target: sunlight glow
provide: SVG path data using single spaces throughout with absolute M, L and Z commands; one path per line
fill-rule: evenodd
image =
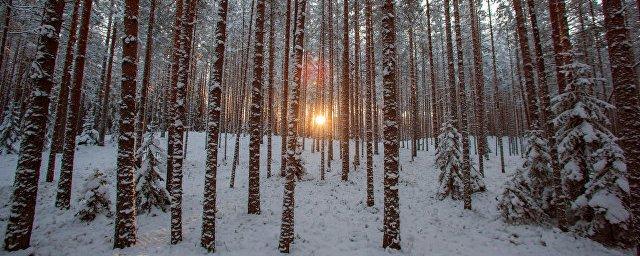
M 326 118 L 323 115 L 319 115 L 314 117 L 314 122 L 315 124 L 320 126 L 324 124 L 326 122 Z

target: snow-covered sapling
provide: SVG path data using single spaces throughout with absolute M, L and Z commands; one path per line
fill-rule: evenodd
M 105 174 L 96 169 L 85 181 L 80 191 L 81 195 L 79 201 L 80 209 L 76 216 L 78 216 L 80 220 L 87 222 L 93 221 L 98 215 L 104 215 L 108 217 L 112 216 L 110 195 L 109 190 L 111 186 L 107 179 Z
M 165 165 L 161 163 L 160 157 L 166 158 L 166 154 L 159 146 L 160 144 L 156 138 L 154 132 L 149 132 L 145 134 L 143 142 L 136 154 L 141 157 L 142 161 L 137 173 L 136 182 L 136 197 L 137 213 L 140 214 L 144 212 L 150 213 L 152 208 L 158 208 L 164 212 L 169 204 L 169 199 L 164 180 L 161 175 L 160 168 Z
M 5 112 L 3 121 L 0 125 L 0 154 L 13 154 L 18 153 L 19 149 L 19 144 L 18 142 L 20 138 L 19 134 L 20 130 L 20 115 L 19 117 L 20 109 L 19 104 L 14 102 Z
M 527 142 L 526 157 L 522 167 L 518 168 L 507 183 L 504 191 L 499 201 L 498 207 L 503 218 L 509 223 L 526 224 L 546 221 L 548 217 L 545 212 L 549 209 L 550 203 L 553 196 L 552 183 L 551 177 L 552 173 L 551 164 L 551 158 L 549 154 L 547 141 L 544 139 L 542 130 L 531 130 L 527 132 Z
M 569 83 L 565 92 L 555 97 L 552 101 L 554 112 L 558 114 L 553 121 L 557 128 L 556 136 L 558 143 L 559 160 L 562 164 L 562 178 L 563 192 L 568 196 L 569 208 L 567 212 L 567 218 L 574 231 L 604 244 L 613 245 L 631 245 L 632 233 L 630 229 L 631 218 L 627 200 L 629 192 L 629 186 L 626 176 L 626 169 L 623 152 L 617 143 L 616 138 L 608 129 L 609 121 L 605 111 L 615 109 L 612 105 L 599 99 L 592 94 L 594 84 L 591 74 L 591 67 L 582 63 L 575 62 L 563 67 L 573 74 L 574 79 Z
M 84 123 L 83 126 L 83 130 L 77 140 L 78 145 L 97 145 L 98 143 L 99 134 L 97 130 L 94 129 L 94 119 L 92 114 L 88 113 L 85 117 Z
M 463 199 L 462 159 L 462 154 L 460 142 L 462 136 L 453 125 L 449 118 L 445 118 L 448 120 L 442 123 L 441 132 L 438 138 L 439 143 L 436 149 L 435 163 L 440 171 L 438 179 L 440 183 L 438 193 L 439 198 L 443 199 L 447 197 L 457 200 Z M 485 185 L 478 171 L 471 164 L 471 181 L 472 193 L 485 190 Z

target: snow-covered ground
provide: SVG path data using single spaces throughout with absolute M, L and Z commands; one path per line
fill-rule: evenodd
M 296 189 L 295 230 L 296 236 L 291 255 L 536 255 L 631 255 L 631 252 L 607 248 L 595 242 L 550 228 L 534 226 L 512 226 L 501 221 L 496 206 L 497 198 L 508 175 L 499 172 L 499 159 L 493 155 L 487 166 L 485 181 L 488 191 L 473 196 L 473 211 L 464 211 L 461 202 L 448 199 L 441 201 L 436 198 L 438 170 L 433 166 L 434 150 L 418 151 L 418 156 L 412 163 L 409 149 L 401 149 L 400 200 L 402 251 L 386 251 L 381 248 L 383 211 L 382 188 L 382 155 L 374 155 L 375 207 L 366 207 L 366 173 L 363 167 L 350 173 L 349 182 L 340 181 L 340 161 L 336 158 L 324 181 L 319 180 L 319 153 L 311 153 L 311 140 L 307 140 L 303 157 L 310 180 L 298 182 Z M 190 133 L 184 176 L 183 223 L 184 241 L 177 245 L 169 245 L 169 214 L 157 211 L 152 215 L 138 215 L 138 241 L 136 246 L 122 250 L 113 250 L 114 219 L 101 217 L 89 224 L 81 222 L 73 215 L 78 211 L 79 188 L 84 179 L 95 168 L 103 169 L 112 180 L 112 210 L 115 206 L 115 181 L 116 145 L 110 143 L 107 147 L 80 146 L 76 154 L 71 211 L 61 211 L 54 207 L 56 183 L 45 183 L 42 175 L 40 184 L 31 249 L 10 253 L 0 250 L 0 255 L 202 255 L 207 252 L 199 246 L 205 165 L 204 133 Z M 226 163 L 220 149 L 221 164 L 218 174 L 218 210 L 216 226 L 217 253 L 221 255 L 279 255 L 277 248 L 281 221 L 283 181 L 278 175 L 280 164 L 280 139 L 275 137 L 273 171 L 276 175 L 266 179 L 266 150 L 262 150 L 261 185 L 261 215 L 247 215 L 247 193 L 248 137 L 242 137 L 240 164 L 236 178 L 235 188 L 228 188 L 233 152 L 233 137 L 229 136 Z M 0 163 L 0 241 L 4 241 L 14 174 L 17 157 L 1 155 Z M 506 157 L 507 173 L 512 172 L 522 160 L 516 156 Z M 334 153 L 339 153 L 336 142 Z

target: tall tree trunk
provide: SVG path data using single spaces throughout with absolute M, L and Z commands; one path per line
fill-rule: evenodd
M 554 56 L 556 67 L 556 76 L 558 88 L 558 93 L 563 93 L 567 84 L 571 79 L 570 72 L 564 72 L 564 66 L 573 62 L 570 52 L 572 48 L 568 31 L 568 26 L 565 11 L 565 4 L 564 0 L 549 0 L 549 13 L 552 32 L 552 40 L 554 52 Z M 553 204 L 556 211 L 554 215 L 559 219 L 558 225 L 561 230 L 567 230 L 565 211 L 568 206 L 564 195 L 562 189 L 560 168 L 554 168 L 553 173 L 554 192 L 556 196 Z M 558 158 L 554 154 L 553 158 Z
M 63 209 L 68 210 L 70 206 L 72 182 L 72 177 L 76 144 L 76 136 L 78 133 L 78 127 L 81 103 L 82 91 L 82 87 L 84 80 L 84 70 L 86 59 L 86 55 L 92 4 L 92 0 L 83 0 L 83 9 L 78 39 L 78 45 L 75 57 L 74 77 L 72 87 L 70 91 L 69 106 L 65 133 L 64 138 L 64 149 L 56 199 L 56 207 Z
M 300 157 L 301 151 L 300 142 L 296 133 L 296 128 L 299 124 L 299 112 L 298 91 L 300 87 L 302 79 L 303 55 L 303 50 L 305 30 L 305 14 L 306 0 L 298 0 L 296 7 L 297 16 L 295 20 L 294 47 L 294 82 L 292 86 L 292 92 L 289 111 L 288 126 L 287 133 L 288 131 L 286 172 L 284 188 L 282 221 L 279 245 L 279 251 L 282 253 L 289 253 L 291 244 L 294 238 L 294 214 L 295 200 L 294 196 L 295 186 L 295 175 L 301 172 L 302 167 Z
M 155 16 L 156 0 L 151 0 L 147 30 L 143 72 L 142 77 L 142 87 L 140 90 L 140 97 L 138 101 L 138 111 L 137 124 L 136 149 L 140 148 L 143 141 L 143 134 L 146 129 L 146 104 L 150 81 L 151 65 L 152 60 L 151 55 L 153 52 L 153 32 L 155 24 Z M 141 158 L 142 154 L 139 154 L 139 156 L 136 160 L 137 165 L 139 166 L 141 162 Z
M 260 214 L 260 184 L 259 180 L 260 176 L 260 143 L 262 139 L 262 97 L 263 77 L 264 49 L 263 45 L 264 41 L 265 1 L 266 0 L 257 0 L 256 11 L 255 43 L 254 50 L 253 65 L 254 69 L 251 96 L 251 114 L 249 120 L 250 137 L 249 158 L 249 172 L 248 177 L 249 181 L 248 190 L 248 214 Z
M 477 139 L 479 172 L 484 176 L 484 158 L 487 157 L 487 146 L 486 133 L 484 97 L 485 88 L 483 66 L 482 53 L 481 32 L 479 26 L 479 20 L 475 5 L 476 4 L 474 0 L 469 0 L 469 11 L 471 14 L 471 26 L 472 30 L 471 33 L 473 45 L 474 69 L 475 95 L 475 119 L 476 128 L 475 135 Z
M 267 178 L 271 177 L 272 173 L 272 158 L 273 146 L 272 139 L 274 131 L 275 120 L 274 91 L 274 81 L 275 41 L 275 0 L 270 0 L 270 12 L 269 17 L 270 21 L 269 36 L 269 45 L 268 52 L 269 50 L 268 75 L 268 87 L 267 91 L 268 97 L 267 109 L 268 113 L 268 118 L 267 122 L 268 128 L 268 140 L 267 145 L 268 149 L 267 156 Z
M 360 8 L 358 0 L 354 0 L 354 63 L 353 84 L 352 95 L 354 96 L 353 100 L 350 104 L 353 111 L 353 135 L 355 138 L 354 163 L 355 168 L 360 165 L 360 108 L 360 88 L 361 90 L 360 81 L 360 37 L 359 33 L 361 29 L 359 23 L 359 12 Z
M 367 206 L 372 207 L 374 204 L 373 157 L 373 121 L 372 119 L 374 107 L 373 94 L 373 87 L 375 86 L 374 65 L 373 37 L 372 10 L 372 0 L 365 0 L 365 7 L 366 45 L 366 85 L 365 107 L 366 145 L 366 155 L 367 177 Z
M 432 122 L 432 133 L 435 141 L 434 145 L 437 149 L 438 143 L 437 138 L 438 130 L 440 126 L 440 117 L 443 113 L 441 105 L 437 103 L 442 99 L 437 99 L 437 93 L 436 74 L 433 55 L 433 47 L 431 33 L 432 29 L 431 25 L 430 6 L 427 0 L 426 7 L 427 31 L 427 37 L 429 56 L 430 79 L 431 85 L 431 109 L 433 114 L 431 118 Z
M 349 22 L 348 14 L 349 16 L 348 0 L 343 0 L 343 34 L 342 43 L 343 47 L 342 52 L 342 73 L 340 97 L 341 97 L 340 103 L 341 109 L 340 113 L 341 121 L 340 126 L 342 130 L 340 144 L 342 163 L 342 174 L 341 178 L 344 182 L 348 180 L 349 170 L 349 131 L 350 127 L 349 112 L 349 97 L 350 93 L 349 74 Z
M 458 115 L 457 98 L 456 94 L 455 73 L 453 54 L 452 28 L 451 27 L 450 0 L 444 0 L 445 31 L 446 33 L 446 47 L 448 79 L 449 99 L 448 97 L 449 106 L 449 110 L 450 118 L 452 118 L 452 125 L 459 131 L 459 127 L 457 119 Z
M 211 252 L 215 252 L 215 221 L 217 208 L 216 203 L 216 191 L 218 155 L 218 143 L 220 130 L 221 108 L 221 102 L 224 66 L 225 57 L 228 2 L 227 0 L 220 0 L 217 10 L 218 19 L 216 23 L 214 51 L 216 57 L 213 65 L 209 87 L 209 94 L 207 134 L 207 150 L 206 169 L 203 208 L 203 218 L 201 242 L 201 246 Z
M 396 34 L 395 17 L 394 4 L 392 0 L 385 0 L 381 8 L 382 16 L 383 72 L 383 93 L 384 105 L 383 109 L 384 125 L 383 129 L 384 143 L 384 210 L 383 233 L 383 248 L 400 249 L 400 213 L 398 189 L 397 185 L 399 177 L 399 164 L 398 160 L 399 154 L 399 148 L 398 141 L 399 139 L 397 89 L 396 46 Z
M 121 96 L 119 130 L 121 135 L 118 138 L 117 181 L 116 214 L 114 240 L 114 248 L 123 248 L 135 245 L 136 241 L 136 200 L 135 191 L 136 187 L 135 180 L 135 146 L 134 142 L 135 122 L 136 111 L 135 110 L 135 104 L 138 51 L 138 28 L 139 0 L 125 0 L 124 31 L 123 43 L 122 62 Z
M 76 34 L 78 19 L 78 12 L 80 4 L 80 0 L 75 0 L 70 25 L 69 38 L 65 50 L 65 57 L 62 76 L 56 109 L 56 113 L 53 130 L 53 135 L 51 141 L 51 146 L 47 168 L 46 179 L 47 182 L 52 182 L 54 178 L 54 174 L 57 154 L 61 152 L 63 148 L 65 127 L 68 102 L 69 88 L 72 64 L 73 64 L 74 55 L 73 51 L 76 40 Z
M 454 17 L 456 40 L 456 46 L 458 66 L 458 100 L 460 111 L 460 120 L 458 124 L 461 135 L 462 147 L 462 170 L 461 170 L 463 186 L 463 193 L 464 209 L 472 209 L 471 194 L 472 194 L 471 181 L 471 169 L 469 151 L 469 134 L 467 112 L 467 101 L 466 90 L 464 80 L 465 80 L 463 52 L 462 35 L 461 29 L 460 8 L 461 5 L 459 0 L 453 0 Z
M 557 148 L 553 123 L 553 115 L 551 110 L 549 84 L 548 86 L 545 68 L 545 63 L 537 20 L 536 8 L 534 0 L 526 0 L 532 29 L 534 46 L 536 55 L 535 56 L 538 79 L 538 93 L 539 107 L 538 111 L 540 128 L 544 130 L 545 137 L 549 144 L 548 143 L 550 156 L 557 156 Z M 560 169 L 557 157 L 551 157 L 552 173 L 560 172 Z
M 515 9 L 516 27 L 519 41 L 520 53 L 522 57 L 524 80 L 524 90 L 526 94 L 523 100 L 527 100 L 527 104 L 524 104 L 527 109 L 528 116 L 528 130 L 535 130 L 539 129 L 539 119 L 536 99 L 535 86 L 533 71 L 533 65 L 531 57 L 528 39 L 528 33 L 526 28 L 525 19 L 522 8 L 521 0 L 512 0 L 514 11 Z
M 117 26 L 112 25 L 111 40 L 108 60 L 106 65 L 105 78 L 102 85 L 102 97 L 100 111 L 100 116 L 101 124 L 100 122 L 98 145 L 104 146 L 105 142 L 105 138 L 107 126 L 110 93 L 112 74 L 113 59 L 115 48 L 116 42 L 115 40 L 117 32 Z
M 328 30 L 327 34 L 328 40 L 329 67 L 328 78 L 329 78 L 328 91 L 329 96 L 328 103 L 328 114 L 327 121 L 328 133 L 327 135 L 329 139 L 328 144 L 328 168 L 331 169 L 331 163 L 334 158 L 334 150 L 335 129 L 334 120 L 334 69 L 335 71 L 334 63 L 334 59 L 335 55 L 334 50 L 334 31 L 333 0 L 328 0 Z
M 3 63 L 5 53 L 8 31 L 11 19 L 11 15 L 13 6 L 13 0 L 8 0 L 5 7 L 4 20 L 4 24 L 2 33 L 0 41 L 0 71 L 4 70 L 3 69 Z
M 288 111 L 289 91 L 289 64 L 290 52 L 289 48 L 290 44 L 291 16 L 291 0 L 287 0 L 286 19 L 285 28 L 284 49 L 283 72 L 282 98 L 281 113 L 281 163 L 280 176 L 284 177 L 286 173 L 285 172 L 286 162 L 287 158 L 286 149 L 288 141 Z
M 171 188 L 171 178 L 173 174 L 173 162 L 174 148 L 173 137 L 175 136 L 175 132 L 173 122 L 175 110 L 176 92 L 178 79 L 179 61 L 180 55 L 179 55 L 181 39 L 180 35 L 182 27 L 182 21 L 184 0 L 176 0 L 176 11 L 174 19 L 174 25 L 172 39 L 172 48 L 171 75 L 170 94 L 169 92 L 170 97 L 167 117 L 167 132 L 168 136 L 167 143 L 166 180 L 166 188 L 169 192 Z
M 417 103 L 418 91 L 416 77 L 416 66 L 414 40 L 414 33 L 413 28 L 409 28 L 409 70 L 410 92 L 410 101 L 411 111 L 410 109 L 411 117 L 411 136 L 412 134 L 411 143 L 411 155 L 412 159 L 417 156 L 417 148 L 419 123 L 418 118 L 418 101 Z
M 20 150 L 13 187 L 14 191 L 12 196 L 11 211 L 7 224 L 7 229 L 5 239 L 5 250 L 14 251 L 29 248 L 33 225 L 42 153 L 47 122 L 51 88 L 53 84 L 53 75 L 59 42 L 59 36 L 62 20 L 62 14 L 64 10 L 65 0 L 47 0 L 44 5 L 41 25 L 35 58 L 31 71 L 32 86 L 28 114 L 24 119 L 22 136 Z
M 570 51 L 573 50 L 569 36 L 566 14 L 565 0 L 548 0 L 550 22 L 551 24 L 555 63 L 556 65 L 556 72 L 558 91 L 560 93 L 564 92 L 566 85 L 571 79 L 569 72 L 563 72 L 564 65 L 566 65 L 572 62 Z
M 619 129 L 617 135 L 620 145 L 625 153 L 627 168 L 627 177 L 630 187 L 628 200 L 632 215 L 633 233 L 638 234 L 640 230 L 640 136 L 640 103 L 638 85 L 634 68 L 634 57 L 630 35 L 625 23 L 624 4 L 621 0 L 605 0 L 603 3 L 604 19 L 606 31 L 606 38 L 610 58 L 614 91 L 614 101 L 617 108 L 618 125 Z M 636 236 L 636 255 L 640 255 L 640 245 Z
M 195 16 L 195 9 L 197 0 L 188 0 L 186 5 L 184 6 L 181 24 L 179 58 L 175 100 L 173 103 L 174 107 L 173 120 L 172 124 L 174 132 L 174 136 L 169 138 L 173 145 L 173 154 L 171 158 L 173 166 L 173 169 L 170 178 L 171 215 L 171 244 L 176 244 L 182 241 L 182 187 L 184 151 L 184 136 L 187 110 L 185 105 L 186 101 L 186 92 L 189 75 L 189 65 L 191 58 L 191 49 L 193 34 L 193 28 Z
M 488 11 L 489 19 L 489 27 L 491 44 L 492 64 L 492 73 L 493 93 L 496 115 L 497 116 L 495 122 L 494 121 L 495 133 L 500 153 L 500 160 L 501 172 L 505 173 L 504 153 L 503 138 L 504 133 L 502 127 L 504 127 L 502 115 L 501 105 L 500 90 L 498 86 L 497 66 L 496 59 L 495 43 L 494 39 L 492 18 L 491 11 L 491 5 L 490 0 L 487 0 Z

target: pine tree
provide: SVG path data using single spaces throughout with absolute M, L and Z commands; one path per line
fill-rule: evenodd
M 42 19 L 39 29 L 39 36 L 35 58 L 30 72 L 31 84 L 31 90 L 30 103 L 26 112 L 23 128 L 22 139 L 25 143 L 21 143 L 19 157 L 14 181 L 10 215 L 7 225 L 4 248 L 9 251 L 14 251 L 28 248 L 30 244 L 30 239 L 33 226 L 42 152 L 45 143 L 42 138 L 46 136 L 46 127 L 48 116 L 51 89 L 53 84 L 53 75 L 55 68 L 56 59 L 63 13 L 65 4 L 65 0 L 47 0 L 44 4 Z
M 517 169 L 507 182 L 506 187 L 500 198 L 498 207 L 502 216 L 507 222 L 520 224 L 539 223 L 549 220 L 548 210 L 550 210 L 553 193 L 551 176 L 553 171 L 550 169 L 551 157 L 548 153 L 548 144 L 543 135 L 543 131 L 539 130 L 531 130 L 527 132 L 527 142 L 526 157 L 522 167 Z
M 100 116 L 99 139 L 99 145 L 104 146 L 105 138 L 107 130 L 107 126 L 110 101 L 111 83 L 112 77 L 113 59 L 115 52 L 117 29 L 118 26 L 113 26 L 111 33 L 110 48 L 108 53 L 109 55 L 108 60 L 106 63 L 105 78 L 102 84 L 100 107 Z M 111 138 L 113 141 L 117 137 L 117 133 L 113 133 Z M 118 129 L 119 125 L 116 124 L 111 126 L 113 130 L 114 129 Z
M 62 152 L 64 141 L 64 133 L 66 129 L 66 121 L 69 93 L 69 86 L 71 78 L 74 55 L 74 48 L 77 37 L 76 35 L 78 19 L 79 15 L 78 14 L 81 0 L 74 0 L 74 4 L 72 14 L 69 32 L 69 36 L 65 50 L 65 57 L 63 67 L 63 72 L 60 84 L 56 108 L 51 147 L 49 157 L 46 178 L 46 182 L 52 182 L 54 178 L 54 174 L 57 154 Z
M 136 242 L 136 220 L 135 173 L 135 115 L 136 115 L 135 106 L 138 44 L 138 28 L 139 0 L 126 0 L 125 3 L 124 27 L 125 37 L 123 38 L 121 92 L 121 97 L 119 125 L 117 169 L 117 182 L 116 211 L 114 241 L 114 248 L 123 248 L 133 246 Z
M 249 162 L 248 209 L 248 214 L 260 214 L 260 146 L 262 138 L 262 127 L 261 123 L 262 113 L 262 90 L 263 84 L 264 42 L 265 0 L 257 0 L 256 12 L 257 10 L 255 34 L 256 42 L 254 48 L 254 67 L 251 97 L 251 102 L 249 123 L 250 135 Z
M 460 142 L 462 136 L 453 125 L 450 116 L 445 115 L 440 134 L 438 138 L 438 146 L 436 149 L 435 162 L 440 172 L 438 180 L 440 184 L 438 194 L 440 200 L 449 197 L 455 200 L 459 200 L 463 199 L 464 191 L 462 171 L 462 154 Z M 473 193 L 485 190 L 485 185 L 480 175 L 475 168 L 470 167 L 471 174 L 470 179 L 471 189 L 471 193 Z
M 112 217 L 111 202 L 109 190 L 111 186 L 105 174 L 96 169 L 90 176 L 86 178 L 80 190 L 81 197 L 79 199 L 80 209 L 76 215 L 81 221 L 88 222 L 92 221 L 99 215 L 103 215 L 109 218 Z
M 603 143 L 592 155 L 593 168 L 589 182 L 585 186 L 585 192 L 573 202 L 571 209 L 577 220 L 573 228 L 579 233 L 589 237 L 608 246 L 625 246 L 633 245 L 634 234 L 632 230 L 632 223 L 631 210 L 629 206 L 629 183 L 627 177 L 627 167 L 622 149 L 616 143 L 617 139 L 608 131 L 598 134 Z
M 0 155 L 5 154 L 15 154 L 19 152 L 20 126 L 20 120 L 19 113 L 20 111 L 18 102 L 14 102 L 5 112 L 3 121 L 0 125 Z
M 627 178 L 629 186 L 629 195 L 628 200 L 632 215 L 633 232 L 630 234 L 635 234 L 634 241 L 636 248 L 636 255 L 640 255 L 640 222 L 640 170 L 640 137 L 640 97 L 638 85 L 636 78 L 635 65 L 630 34 L 626 26 L 624 9 L 626 5 L 620 0 L 607 0 L 602 3 L 604 11 L 604 18 L 609 57 L 611 62 L 611 71 L 614 89 L 613 91 L 614 101 L 617 108 L 617 122 L 619 143 L 625 154 L 627 170 Z
M 486 140 L 485 129 L 486 129 L 485 120 L 484 92 L 485 88 L 482 55 L 481 33 L 478 15 L 475 1 L 471 0 L 469 2 L 469 10 L 471 17 L 471 34 L 473 45 L 474 72 L 475 92 L 475 129 L 478 147 L 477 146 L 478 154 L 478 166 L 480 174 L 484 175 L 484 160 L 488 155 L 487 138 Z
M 629 191 L 629 184 L 626 178 L 626 168 L 622 151 L 617 144 L 615 136 L 608 130 L 609 122 L 605 112 L 614 109 L 612 105 L 599 99 L 591 93 L 594 85 L 591 73 L 591 67 L 576 60 L 562 68 L 571 74 L 572 79 L 567 85 L 566 91 L 552 99 L 553 110 L 557 115 L 554 120 L 557 130 L 558 150 L 560 163 L 564 163 L 562 167 L 562 178 L 563 192 L 570 204 L 566 212 L 567 221 L 575 231 L 605 244 L 626 244 L 625 239 L 629 239 L 631 218 L 627 199 Z
M 78 38 L 78 45 L 75 57 L 75 62 L 72 87 L 70 91 L 69 106 L 67 113 L 67 123 L 65 126 L 64 144 L 61 168 L 55 205 L 60 209 L 69 209 L 70 207 L 73 170 L 74 168 L 76 144 L 76 136 L 78 133 L 78 124 L 80 112 L 83 82 L 84 82 L 84 69 L 86 61 L 86 56 L 89 32 L 89 25 L 93 0 L 83 0 L 83 10 L 81 18 L 80 28 Z
M 287 0 L 285 29 L 283 62 L 282 67 L 283 71 L 282 97 L 281 114 L 281 161 L 280 176 L 285 178 L 286 172 L 287 151 L 288 137 L 288 120 L 289 88 L 289 74 L 290 52 L 289 48 L 290 44 L 291 18 L 291 1 L 298 1 L 296 0 Z
M 399 154 L 399 125 L 398 108 L 397 95 L 397 78 L 396 32 L 394 2 L 391 0 L 385 0 L 381 8 L 383 15 L 382 21 L 383 67 L 383 93 L 384 105 L 383 109 L 384 125 L 383 129 L 384 145 L 384 210 L 383 233 L 383 248 L 388 248 L 400 250 L 400 213 L 398 189 L 399 171 L 399 164 L 398 160 Z
M 216 56 L 215 61 L 211 70 L 211 78 L 209 88 L 209 96 L 207 134 L 207 155 L 205 181 L 205 187 L 203 205 L 203 218 L 202 225 L 201 246 L 211 252 L 215 252 L 215 237 L 216 198 L 217 167 L 218 163 L 218 144 L 220 130 L 222 89 L 225 55 L 227 22 L 228 0 L 221 0 L 216 11 L 218 16 L 216 24 L 214 49 Z
M 373 43 L 372 4 L 372 0 L 365 0 L 365 22 L 366 32 L 365 36 L 366 46 L 365 52 L 366 64 L 366 82 L 365 109 L 366 113 L 365 116 L 366 157 L 367 179 L 367 206 L 374 206 L 373 156 L 373 145 L 374 141 L 373 134 L 373 121 L 372 119 L 374 107 L 373 92 L 373 88 L 375 85 L 375 78 L 374 71 L 375 73 L 373 50 Z
M 146 128 L 146 124 L 147 120 L 146 115 L 147 96 L 149 91 L 152 61 L 151 56 L 153 52 L 153 32 L 155 24 L 155 16 L 156 0 L 151 0 L 149 13 L 147 33 L 146 36 L 146 43 L 144 57 L 144 64 L 142 78 L 142 86 L 138 103 L 137 123 L 136 146 L 139 149 L 143 139 L 143 133 Z M 135 159 L 138 164 L 141 160 L 141 155 Z
M 349 136 L 350 122 L 349 118 L 350 108 L 349 97 L 350 93 L 349 70 L 350 72 L 349 63 L 349 15 L 348 0 L 343 0 L 343 16 L 342 61 L 342 73 L 340 89 L 340 111 L 341 123 L 340 150 L 342 162 L 342 173 L 341 178 L 344 182 L 348 180 L 349 170 Z
M 193 28 L 195 16 L 195 9 L 197 0 L 188 0 L 184 6 L 180 28 L 177 78 L 175 86 L 175 97 L 173 113 L 173 136 L 169 137 L 170 142 L 173 146 L 173 152 L 169 152 L 172 156 L 167 158 L 172 160 L 172 168 L 171 173 L 167 179 L 170 185 L 169 190 L 171 198 L 171 244 L 176 244 L 182 241 L 182 195 L 183 191 L 182 187 L 184 152 L 184 138 L 186 119 L 186 101 L 187 85 L 189 74 L 189 64 L 191 60 L 192 53 L 191 49 L 193 36 Z
M 83 124 L 83 130 L 79 137 L 78 136 L 77 143 L 79 145 L 97 145 L 98 143 L 99 135 L 98 131 L 94 129 L 94 120 L 93 116 L 95 116 L 90 112 L 92 111 L 86 111 L 88 112 L 85 116 Z
M 166 152 L 160 147 L 160 143 L 155 136 L 154 126 L 150 125 L 136 154 L 136 159 L 141 159 L 141 164 L 137 171 L 136 184 L 136 198 L 137 214 L 150 213 L 153 207 L 157 208 L 165 212 L 166 208 L 169 204 L 169 197 L 164 185 L 164 179 L 160 176 L 162 163 L 161 158 L 166 158 Z
M 302 83 L 303 50 L 305 31 L 305 20 L 306 0 L 297 0 L 296 9 L 297 16 L 295 20 L 294 44 L 294 74 L 293 72 L 294 80 L 292 86 L 292 93 L 290 99 L 290 105 L 288 113 L 287 144 L 287 157 L 285 173 L 285 179 L 283 201 L 283 208 L 281 230 L 279 244 L 279 251 L 282 253 L 289 253 L 291 244 L 294 238 L 294 219 L 296 174 L 303 172 L 303 166 L 300 157 L 302 148 L 296 129 L 300 125 L 299 106 L 299 91 Z

